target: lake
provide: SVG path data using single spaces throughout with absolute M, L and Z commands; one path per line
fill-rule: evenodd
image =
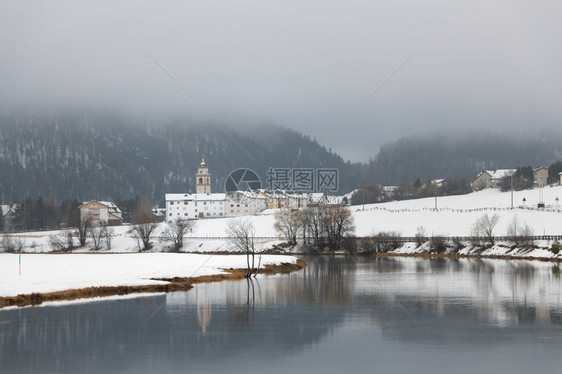
M 198 285 L 188 292 L 152 295 L 122 299 L 0 310 L 0 372 L 5 373 L 265 373 L 310 372 L 333 373 L 352 372 L 411 373 L 560 373 L 562 362 L 562 307 L 559 264 L 545 262 L 462 259 L 314 257 L 304 259 L 310 266 L 297 273 L 246 280 Z

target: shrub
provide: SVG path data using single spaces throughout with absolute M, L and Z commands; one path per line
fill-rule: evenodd
M 427 236 L 427 233 L 425 227 L 421 226 L 419 226 L 415 235 L 415 237 L 416 243 L 418 248 L 424 244 L 427 239 L 426 234 Z
M 559 253 L 562 248 L 562 244 L 557 240 L 553 242 L 551 247 L 550 250 L 552 253 L 557 254 Z
M 441 236 L 433 236 L 430 240 L 430 249 L 432 253 L 443 254 L 448 248 L 445 238 Z
M 455 254 L 465 247 L 465 245 L 461 240 L 460 238 L 456 237 L 452 239 L 452 241 Z
M 21 252 L 24 247 L 24 242 L 20 239 L 22 238 L 13 238 L 9 236 L 3 236 L 0 246 L 4 251 L 10 253 L 17 252 Z
M 372 248 L 372 252 L 379 253 L 385 253 L 396 249 L 402 247 L 402 242 L 399 240 L 400 236 L 397 232 L 381 232 L 375 235 L 374 235 L 369 238 L 370 242 L 370 247 Z

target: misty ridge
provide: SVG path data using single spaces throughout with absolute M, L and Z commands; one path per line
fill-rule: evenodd
M 203 155 L 211 168 L 213 192 L 222 192 L 226 175 L 236 168 L 250 168 L 260 175 L 262 186 L 267 187 L 267 172 L 269 168 L 339 168 L 339 194 L 345 194 L 365 184 L 395 185 L 404 181 L 465 177 L 470 181 L 482 170 L 489 169 L 549 165 L 562 157 L 561 136 L 551 133 L 538 134 L 531 137 L 504 134 L 488 131 L 459 131 L 421 136 L 408 136 L 382 146 L 370 160 L 360 163 L 351 163 L 307 135 L 276 125 L 223 128 L 212 123 L 193 122 L 183 119 L 160 121 L 144 121 L 114 114 L 89 114 L 74 112 L 57 113 L 12 111 L 0 114 L 0 191 L 3 202 L 8 203 L 26 196 L 50 196 L 60 199 L 75 197 L 81 200 L 128 198 L 147 195 L 154 204 L 162 203 L 165 193 L 194 192 L 194 173 Z

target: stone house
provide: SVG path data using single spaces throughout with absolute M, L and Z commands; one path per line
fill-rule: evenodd
M 548 178 L 548 171 L 549 171 L 548 167 L 544 166 L 540 166 L 540 167 L 533 169 L 534 175 L 534 183 L 539 186 L 543 186 L 547 184 Z

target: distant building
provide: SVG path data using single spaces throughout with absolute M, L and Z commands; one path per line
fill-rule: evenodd
M 485 170 L 478 174 L 478 175 L 474 181 L 471 184 L 472 189 L 476 191 L 492 187 L 492 179 L 494 172 L 495 171 Z
M 225 216 L 234 216 L 253 215 L 261 212 L 267 209 L 267 199 L 261 195 L 256 191 L 237 191 L 229 194 L 227 203 L 225 209 Z
M 95 200 L 93 200 L 82 204 L 79 208 L 80 214 L 80 219 L 82 220 L 90 218 L 93 226 L 107 225 L 112 226 L 117 226 L 122 224 L 122 212 L 113 202 L 102 202 Z
M 533 169 L 534 175 L 534 183 L 539 186 L 543 186 L 547 184 L 548 176 L 548 171 L 549 171 L 548 167 L 544 166 L 540 166 L 540 167 Z
M 395 193 L 398 188 L 398 186 L 392 185 L 390 186 L 383 186 L 382 189 L 384 196 L 389 199 L 393 197 Z
M 291 209 L 298 209 L 305 206 L 306 208 L 309 196 L 305 194 L 296 193 L 292 191 L 282 190 L 270 190 L 260 189 L 255 192 L 265 199 L 266 203 L 267 209 L 280 209 L 284 208 Z
M 438 188 L 442 188 L 446 181 L 446 179 L 435 179 L 430 182 L 435 185 Z
M 267 205 L 266 199 L 254 192 L 238 191 L 228 195 L 225 193 L 211 193 L 211 175 L 208 167 L 203 158 L 196 172 L 196 194 L 185 193 L 165 194 L 166 206 L 165 220 L 170 223 L 178 219 L 195 219 L 210 218 L 231 217 L 256 214 L 266 209 Z
M 516 169 L 497 169 L 492 176 L 492 188 L 500 188 L 503 179 L 514 175 L 516 171 Z
M 225 215 L 226 194 L 222 193 L 216 193 L 212 194 L 165 194 L 166 206 L 166 221 L 170 223 L 178 219 L 184 219 L 215 218 L 224 217 Z

